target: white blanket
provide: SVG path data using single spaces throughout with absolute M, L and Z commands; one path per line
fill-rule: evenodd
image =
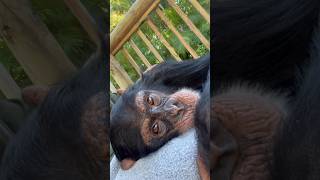
M 200 180 L 196 161 L 197 155 L 197 147 L 195 134 L 195 130 L 193 129 L 185 133 L 185 134 L 173 139 L 157 151 L 137 161 L 134 166 L 127 170 L 123 170 L 120 168 L 118 160 L 114 156 L 110 164 L 110 180 L 176 180 Z

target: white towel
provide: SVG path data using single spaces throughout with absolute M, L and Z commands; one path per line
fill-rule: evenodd
M 154 153 L 150 154 L 146 157 L 138 160 L 129 170 L 122 170 L 119 165 L 119 161 L 114 157 L 110 163 L 110 180 L 200 180 L 200 178 L 196 161 L 197 155 L 197 147 L 196 140 L 195 131 L 196 130 L 192 129 L 184 134 L 178 137 L 173 139 Z

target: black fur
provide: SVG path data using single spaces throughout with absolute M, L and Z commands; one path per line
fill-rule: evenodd
M 135 103 L 135 95 L 142 90 L 156 90 L 167 94 L 171 94 L 184 87 L 199 90 L 201 91 L 204 83 L 207 79 L 207 73 L 209 69 L 210 61 L 210 57 L 209 55 L 196 60 L 188 60 L 180 62 L 172 61 L 167 61 L 158 65 L 144 74 L 140 80 L 139 80 L 122 95 L 115 104 L 112 109 L 110 123 L 110 140 L 115 154 L 120 161 L 126 158 L 130 158 L 136 160 L 158 149 L 166 142 L 176 136 L 179 134 L 173 134 L 165 139 L 164 139 L 155 147 L 148 147 L 144 144 L 137 124 L 141 118 L 136 112 L 137 110 Z
M 108 166 L 108 162 L 94 159 L 95 155 L 90 153 L 90 146 L 85 142 L 84 138 L 86 130 L 81 126 L 83 113 L 86 111 L 86 104 L 90 98 L 102 92 L 105 94 L 107 81 L 107 53 L 103 52 L 99 52 L 90 63 L 85 67 L 72 79 L 59 86 L 52 89 L 38 110 L 29 117 L 25 125 L 18 133 L 9 144 L 4 155 L 0 172 L 0 179 L 3 180 L 63 180 L 67 179 L 70 180 L 107 179 L 108 175 L 105 170 Z M 102 95 L 97 104 L 99 109 L 105 109 L 108 105 L 106 95 Z M 97 117 L 101 123 L 108 127 L 108 122 L 107 117 Z
M 138 88 L 136 87 L 152 90 L 152 89 L 157 90 L 163 90 L 166 92 L 170 91 L 171 93 L 183 87 L 194 89 L 201 89 L 207 77 L 207 72 L 209 71 L 210 61 L 210 55 L 206 55 L 196 60 L 186 60 L 181 62 L 173 61 L 167 61 L 160 64 L 150 71 L 146 72 L 143 76 L 141 80 L 136 83 L 132 88 Z
M 230 84 L 236 81 L 242 80 L 254 84 L 258 83 L 268 89 L 277 89 L 290 95 L 294 95 L 296 91 L 296 72 L 301 69 L 309 58 L 309 45 L 311 41 L 314 29 L 318 22 L 320 4 L 320 0 L 309 0 L 307 1 L 297 0 L 218 0 L 213 2 L 212 7 L 212 15 L 214 19 L 212 27 L 213 47 L 214 47 L 213 56 L 214 57 L 212 78 L 215 88 L 219 88 L 224 84 Z
M 289 113 L 289 117 L 283 123 L 279 130 L 274 149 L 274 153 L 273 179 L 278 180 L 288 179 L 293 180 L 299 180 L 303 179 L 308 180 L 316 180 L 320 179 L 320 173 L 319 169 L 320 165 L 320 141 L 319 143 L 320 135 L 319 131 L 320 125 L 320 79 L 319 81 L 320 73 L 320 32 L 314 37 L 311 56 L 311 62 L 306 71 L 296 98 Z
M 265 0 L 261 1 L 251 0 L 218 0 L 213 3 L 212 7 L 214 19 L 213 24 L 213 38 L 214 50 L 213 73 L 212 78 L 215 90 L 220 89 L 225 84 L 231 84 L 235 82 L 242 81 L 261 85 L 267 89 L 288 94 L 291 102 L 289 106 L 288 117 L 277 131 L 273 152 L 273 161 L 270 167 L 272 179 L 279 180 L 313 180 L 320 179 L 319 167 L 320 163 L 320 135 L 319 131 L 320 125 L 320 78 L 320 40 L 318 30 L 320 6 L 320 0 L 301 1 L 297 0 Z M 300 77 L 305 77 L 301 82 Z M 302 71 L 307 67 L 308 71 Z
M 210 91 L 210 73 L 209 71 L 207 80 L 208 79 L 205 84 L 203 91 L 200 96 L 200 99 L 196 108 L 195 119 L 194 123 L 198 140 L 198 151 L 201 157 L 204 161 L 206 167 L 209 172 L 210 168 L 210 138 L 212 134 L 214 132 L 210 130 L 210 116 L 211 106 L 210 104 L 212 99 L 211 98 L 212 94 Z

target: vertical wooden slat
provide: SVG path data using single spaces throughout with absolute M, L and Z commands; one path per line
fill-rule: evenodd
M 204 45 L 207 49 L 210 49 L 210 44 L 209 42 L 201 32 L 193 23 L 184 12 L 180 9 L 178 5 L 176 5 L 174 0 L 167 0 L 169 4 L 178 14 L 190 29 L 200 40 Z
M 140 25 L 153 9 L 157 7 L 160 1 L 161 0 L 136 0 L 135 2 L 127 13 L 124 18 L 115 28 L 112 32 L 111 34 L 110 45 L 110 54 L 115 55 L 119 49 L 123 46 L 124 43 L 128 41 L 132 34 L 137 30 Z
M 119 63 L 112 54 L 111 56 L 110 54 L 110 69 L 112 76 L 119 86 L 120 88 L 125 89 L 130 85 L 134 83 L 133 82 L 128 75 L 125 70 L 121 67 Z
M 140 76 L 142 71 L 141 68 L 139 66 L 132 57 L 129 53 L 124 47 L 122 50 L 124 54 L 124 55 L 129 62 L 133 67 Z
M 112 84 L 110 80 L 110 90 L 112 93 L 116 93 L 117 91 L 117 90 L 113 84 Z
M 64 0 L 64 1 L 67 6 L 78 20 L 89 36 L 96 45 L 98 47 L 100 47 L 102 38 L 102 33 L 100 32 L 98 27 L 95 21 L 91 16 L 87 10 L 82 4 L 80 0 Z
M 183 37 L 179 32 L 174 26 L 171 22 L 158 7 L 156 10 L 157 15 L 158 15 L 161 19 L 167 26 L 177 37 L 179 40 L 183 45 L 189 52 L 193 57 L 193 58 L 197 58 L 199 57 L 193 48 L 185 41 Z
M 160 41 L 168 50 L 173 57 L 178 60 L 182 60 L 181 59 L 174 49 L 168 42 L 161 33 L 157 26 L 152 21 L 148 16 L 151 11 L 155 9 L 156 13 L 164 23 L 175 35 L 181 43 L 192 56 L 194 59 L 199 57 L 195 50 L 190 46 L 170 20 L 167 18 L 161 9 L 157 8 L 160 0 L 136 0 L 125 17 L 114 30 L 111 34 L 110 57 L 110 64 L 112 76 L 121 89 L 125 89 L 128 85 L 132 84 L 132 81 L 126 72 L 115 59 L 114 55 L 119 51 L 122 50 L 124 56 L 139 74 L 142 72 L 139 66 L 129 53 L 128 50 L 123 47 L 124 43 L 128 42 L 138 56 L 149 69 L 152 65 L 141 51 L 134 41 L 130 38 L 135 31 L 158 61 L 163 61 L 163 59 L 159 52 L 144 33 L 139 28 L 144 20 L 152 30 L 156 34 Z M 204 44 L 206 48 L 210 49 L 210 41 L 206 39 L 201 32 L 181 9 L 178 5 L 176 5 L 174 0 L 167 0 L 170 6 L 174 8 L 177 13 L 183 20 L 190 29 L 200 40 Z M 206 21 L 210 23 L 210 16 L 198 2 L 193 0 L 188 0 L 190 2 Z M 116 89 L 110 85 L 113 91 Z M 72 2 L 76 0 L 68 0 Z
M 154 47 L 148 39 L 140 29 L 138 29 L 137 33 L 138 35 L 144 42 L 155 56 L 159 61 L 159 62 L 163 62 L 164 61 L 160 54 L 159 53 Z
M 35 84 L 50 85 L 55 84 L 75 73 L 77 69 L 69 59 L 55 38 L 48 29 L 47 27 L 33 11 L 29 0 L 0 0 L 0 35 L 17 60 L 23 68 L 30 79 Z
M 0 89 L 5 96 L 9 99 L 21 99 L 21 91 L 20 87 L 19 87 L 11 76 L 10 74 L 1 63 L 0 65 Z
M 148 17 L 146 21 L 149 26 L 154 32 L 157 35 L 159 39 L 168 50 L 170 53 L 176 60 L 181 61 L 181 59 L 178 54 L 177 54 L 175 50 L 166 40 L 160 32 L 157 27 L 152 21 L 149 17 Z
M 140 50 L 137 46 L 132 39 L 129 41 L 129 42 L 131 46 L 143 62 L 147 67 L 151 67 L 151 65 L 148 61 L 147 59 Z
M 203 16 L 206 21 L 210 24 L 210 16 L 206 11 L 200 4 L 197 0 L 189 0 L 189 1 L 198 12 Z

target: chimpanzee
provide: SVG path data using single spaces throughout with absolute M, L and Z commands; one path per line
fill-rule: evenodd
M 292 105 L 289 105 L 285 95 L 277 94 L 273 92 L 265 92 L 256 88 L 252 87 L 237 86 L 216 94 L 214 96 L 211 124 L 211 131 L 213 128 L 213 139 L 210 140 L 214 143 L 212 155 L 213 165 L 212 168 L 213 172 L 211 178 L 228 180 L 231 179 L 237 180 L 241 179 L 273 179 L 277 180 L 288 179 L 298 180 L 303 179 L 314 180 L 320 178 L 320 174 L 317 169 L 320 164 L 319 150 L 320 146 L 318 141 L 320 137 L 318 130 L 320 117 L 319 111 L 320 99 L 320 81 L 318 81 L 320 70 L 320 35 L 317 36 L 314 49 L 312 53 L 310 66 L 306 70 L 298 88 L 295 98 L 291 100 Z
M 286 102 L 286 98 L 273 92 L 264 91 L 264 89 L 242 85 L 234 85 L 234 86 L 214 94 L 214 101 L 212 102 L 211 123 L 212 136 L 211 143 L 211 178 L 214 179 L 228 180 L 257 179 L 265 180 L 270 179 L 269 165 L 272 160 L 272 150 L 273 140 L 278 126 L 285 118 L 287 113 Z
M 199 92 L 202 91 L 204 83 L 207 79 L 210 63 L 210 56 L 208 55 L 196 60 L 188 60 L 181 62 L 167 61 L 156 66 L 142 75 L 141 79 L 137 81 L 134 85 L 124 92 L 112 108 L 110 123 L 110 140 L 115 154 L 119 161 L 123 169 L 127 169 L 131 167 L 135 161 L 158 149 L 168 141 L 173 138 L 184 132 L 188 129 L 193 126 L 193 119 L 197 102 L 199 98 Z
M 215 96 L 213 100 L 210 127 L 211 172 L 211 178 L 223 180 L 268 179 L 283 180 L 320 179 L 320 174 L 317 169 L 320 161 L 318 153 L 320 149 L 318 128 L 320 127 L 318 107 L 320 103 L 319 94 L 320 87 L 318 75 L 320 71 L 319 24 L 320 1 L 316 0 L 305 1 L 293 0 L 283 0 L 279 1 L 271 0 L 262 1 L 246 0 L 232 1 L 215 1 L 212 6 L 214 14 L 213 43 L 215 48 L 212 75 Z M 233 85 L 240 81 L 247 82 L 248 85 Z M 225 88 L 228 84 L 230 88 Z
M 60 85 L 51 88 L 47 96 L 40 106 L 27 120 L 25 124 L 9 144 L 5 151 L 1 165 L 0 174 L 0 180 L 27 180 L 42 180 L 46 179 L 59 180 L 78 180 L 99 179 L 104 180 L 108 178 L 109 151 L 108 128 L 108 116 L 107 85 L 107 53 L 100 50 L 86 66 L 73 78 Z

